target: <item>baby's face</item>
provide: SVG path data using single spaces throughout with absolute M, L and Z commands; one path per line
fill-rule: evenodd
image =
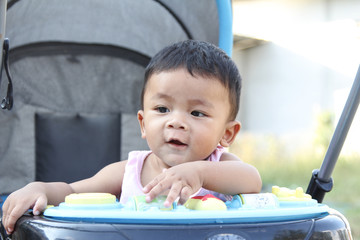
M 209 79 L 199 76 L 194 77 L 184 69 L 176 70 L 154 74 L 149 79 L 144 96 L 144 110 L 138 113 L 143 138 L 146 138 L 150 149 L 169 167 L 185 162 L 200 160 L 206 159 L 218 145 L 225 133 L 230 111 L 229 94 L 226 88 L 217 79 Z

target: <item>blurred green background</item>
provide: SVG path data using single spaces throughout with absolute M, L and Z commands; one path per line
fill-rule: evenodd
M 284 155 L 281 144 L 274 136 L 264 135 L 260 141 L 258 137 L 249 135 L 239 137 L 237 141 L 231 146 L 230 151 L 241 157 L 244 161 L 254 165 L 259 171 L 261 175 L 263 183 L 263 187 L 262 192 L 270 192 L 273 185 L 294 189 L 301 186 L 305 192 L 311 178 L 312 170 L 320 168 L 325 154 L 325 147 L 319 143 L 314 142 L 314 149 L 309 149 L 297 152 L 292 155 Z M 360 222 L 360 178 L 358 174 L 360 167 L 360 155 L 354 154 L 350 156 L 341 156 L 338 160 L 332 176 L 334 182 L 334 186 L 332 191 L 326 194 L 323 202 L 330 207 L 335 209 L 342 213 L 348 220 L 350 224 L 352 233 L 354 239 L 360 239 L 360 227 L 358 223 Z M 328 142 L 323 139 L 324 143 Z

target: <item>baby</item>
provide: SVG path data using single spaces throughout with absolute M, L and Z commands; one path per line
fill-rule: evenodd
M 168 46 L 153 57 L 146 69 L 145 78 L 142 95 L 142 108 L 138 113 L 138 120 L 140 125 L 142 137 L 146 139 L 151 151 L 138 151 L 130 152 L 127 160 L 114 163 L 103 168 L 93 177 L 69 184 L 60 182 L 45 183 L 41 182 L 33 182 L 9 195 L 3 206 L 3 225 L 8 233 L 13 232 L 17 219 L 31 207 L 37 216 L 50 204 L 56 205 L 64 201 L 65 196 L 72 193 L 93 192 L 105 192 L 114 194 L 119 198 L 121 203 L 126 203 L 129 197 L 139 195 L 146 195 L 146 200 L 149 202 L 159 195 L 167 195 L 164 205 L 168 207 L 176 200 L 182 205 L 189 197 L 211 193 L 223 199 L 235 194 L 244 193 L 256 193 L 260 191 L 262 183 L 258 171 L 254 167 L 239 160 L 235 155 L 225 152 L 224 147 L 228 147 L 235 139 L 241 127 L 240 123 L 235 120 L 238 112 L 241 84 L 241 79 L 235 63 L 221 50 L 210 43 L 192 40 L 188 40 Z

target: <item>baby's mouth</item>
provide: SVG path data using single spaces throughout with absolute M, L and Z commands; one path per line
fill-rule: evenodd
M 167 142 L 168 143 L 175 146 L 186 146 L 188 145 L 184 143 L 179 140 L 175 139 L 172 139 Z

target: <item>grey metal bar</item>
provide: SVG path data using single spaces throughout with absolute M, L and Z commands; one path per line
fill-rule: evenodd
M 347 100 L 331 141 L 323 162 L 319 171 L 318 176 L 319 179 L 325 182 L 329 182 L 336 163 L 348 132 L 360 101 L 360 66 L 359 67 L 355 79 L 350 92 Z
M 5 31 L 6 19 L 7 1 L 8 0 L 0 0 L 0 47 L 1 51 L 0 58 L 0 66 L 2 66 L 3 57 L 3 53 L 2 48 L 3 50 L 3 44 L 5 36 Z M 1 75 L 0 77 L 1 79 Z

